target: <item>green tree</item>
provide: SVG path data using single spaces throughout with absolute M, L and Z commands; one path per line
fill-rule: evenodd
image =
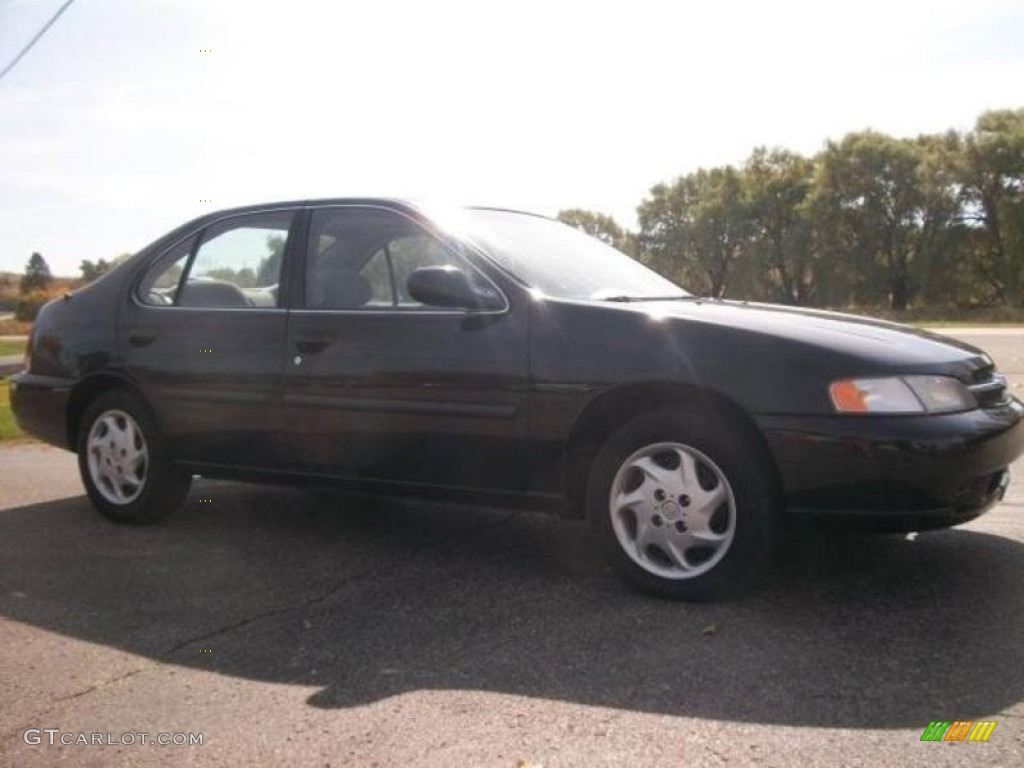
M 756 148 L 746 164 L 743 173 L 752 222 L 752 258 L 762 272 L 774 299 L 786 304 L 805 305 L 813 299 L 815 286 L 815 260 L 812 246 L 811 225 L 806 204 L 814 180 L 814 163 L 801 155 L 781 149 Z
M 981 230 L 974 259 L 977 276 L 988 290 L 993 302 L 1006 302 L 1024 305 L 1024 109 L 986 112 L 979 117 L 974 130 L 966 137 L 961 176 L 964 200 L 964 221 Z
M 782 149 L 756 148 L 740 170 L 729 166 L 697 170 L 653 188 L 638 208 L 639 230 L 636 234 L 623 230 L 609 216 L 578 209 L 563 210 L 558 218 L 628 252 L 675 281 L 701 293 L 838 307 L 886 305 L 898 311 L 921 304 L 969 306 L 1008 304 L 1024 306 L 1024 109 L 983 112 L 971 133 L 950 132 L 900 139 L 872 131 L 857 132 L 827 144 L 813 159 Z
M 627 233 L 611 216 L 597 212 L 575 208 L 560 210 L 556 218 L 560 221 L 576 228 L 602 241 L 608 245 L 620 249 L 625 243 Z
M 80 264 L 80 269 L 83 279 L 87 282 L 92 282 L 110 270 L 115 265 L 101 258 L 95 263 L 89 260 L 83 260 Z
M 250 267 L 243 267 L 237 270 L 229 267 L 219 267 L 205 271 L 204 277 L 231 283 L 242 289 L 258 287 L 256 272 Z
M 33 252 L 26 266 L 25 273 L 21 281 L 20 292 L 24 294 L 47 289 L 52 280 L 52 275 L 49 267 L 42 255 L 37 252 Z
M 910 269 L 920 246 L 918 232 L 924 213 L 925 202 L 918 180 L 920 153 L 912 140 L 897 139 L 872 131 L 848 134 L 840 143 L 829 142 L 820 159 L 817 193 L 819 202 L 818 211 L 824 213 L 826 220 L 846 234 L 846 256 L 852 260 L 856 269 L 855 300 L 869 304 L 884 296 L 891 309 L 902 310 L 908 307 L 915 288 Z
M 643 260 L 678 283 L 715 297 L 724 297 L 735 268 L 750 244 L 753 231 L 751 208 L 744 192 L 742 174 L 731 166 L 702 170 L 678 178 L 672 185 L 661 184 L 654 187 L 638 208 L 640 227 L 639 240 Z
M 967 274 L 970 267 L 969 259 L 965 259 L 963 229 L 960 219 L 963 197 L 958 179 L 963 151 L 963 138 L 953 130 L 941 135 L 927 135 L 918 137 L 915 142 L 919 156 L 916 181 L 920 194 L 920 213 L 917 225 L 913 275 L 923 301 L 948 304 L 962 303 L 967 291 L 960 277 Z
M 266 244 L 269 254 L 262 258 L 257 268 L 257 285 L 266 286 L 278 283 L 286 238 L 282 235 L 272 234 L 267 236 Z

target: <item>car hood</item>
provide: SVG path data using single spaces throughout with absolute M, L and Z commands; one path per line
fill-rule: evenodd
M 798 309 L 764 304 L 690 299 L 681 301 L 583 302 L 540 300 L 531 305 L 537 321 L 530 323 L 531 375 L 544 386 L 577 387 L 583 384 L 598 391 L 633 382 L 657 382 L 681 384 L 718 392 L 752 414 L 834 414 L 827 390 L 830 383 L 841 379 L 909 375 L 950 375 L 969 385 L 988 380 L 993 362 L 981 351 L 968 344 L 898 324 L 832 312 Z
M 706 324 L 794 342 L 885 369 L 897 368 L 907 371 L 940 369 L 968 379 L 980 368 L 991 366 L 991 361 L 983 351 L 967 343 L 903 324 L 842 313 L 747 302 L 700 300 L 681 301 L 638 302 L 628 305 L 633 311 L 643 312 L 657 319 L 676 319 L 690 323 Z

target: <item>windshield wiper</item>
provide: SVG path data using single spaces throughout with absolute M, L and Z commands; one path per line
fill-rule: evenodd
M 599 300 L 611 302 L 625 303 L 655 301 L 697 301 L 710 300 L 704 297 L 693 295 L 657 296 L 641 296 L 617 295 L 615 296 L 603 297 Z

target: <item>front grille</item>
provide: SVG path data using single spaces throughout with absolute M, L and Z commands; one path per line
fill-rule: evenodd
M 980 407 L 985 408 L 990 408 L 1004 405 L 1009 402 L 1005 377 L 989 369 L 988 375 L 967 387 L 974 395 Z

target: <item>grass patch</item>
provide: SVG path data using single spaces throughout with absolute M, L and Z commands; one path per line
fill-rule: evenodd
M 1006 326 L 1024 326 L 1024 307 L 1013 307 L 1009 306 L 967 309 L 953 306 L 936 306 L 915 308 L 902 311 L 898 311 L 881 308 L 859 308 L 851 311 L 857 313 L 913 325 L 919 327 L 937 327 Z
M 15 355 L 22 355 L 25 350 L 25 342 L 19 341 L 12 341 L 0 340 L 0 357 Z
M 20 431 L 15 421 L 13 413 L 10 408 L 9 395 L 9 385 L 6 378 L 0 378 L 0 441 L 20 439 L 27 439 L 27 435 Z

